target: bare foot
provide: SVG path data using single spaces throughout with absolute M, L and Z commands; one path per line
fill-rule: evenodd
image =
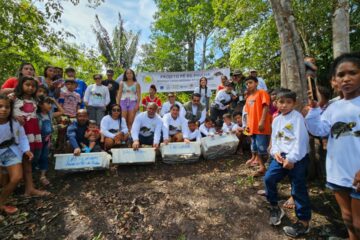
M 251 158 L 246 161 L 246 165 L 249 165 L 255 161 L 255 158 L 253 157 Z
M 47 191 L 45 191 L 39 190 L 34 188 L 34 189 L 31 190 L 27 192 L 26 191 L 24 195 L 27 197 L 40 197 L 49 196 L 51 193 Z
M 40 181 L 43 186 L 46 186 L 50 184 L 49 180 L 45 177 L 47 176 L 42 176 L 41 178 L 40 176 Z

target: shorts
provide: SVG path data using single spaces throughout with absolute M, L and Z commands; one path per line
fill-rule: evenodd
M 122 101 L 121 99 L 120 104 L 122 111 L 131 111 L 135 109 L 137 102 L 136 100 L 131 100 L 128 98 L 123 100 Z
M 357 191 L 353 188 L 340 186 L 329 182 L 327 182 L 326 185 L 326 187 L 335 192 L 348 192 L 351 198 L 357 199 L 360 200 L 360 192 L 355 192 Z
M 5 152 L 0 155 L 0 166 L 3 167 L 7 167 L 18 164 L 22 162 L 22 159 L 17 156 L 9 147 Z
M 251 150 L 253 153 L 257 153 L 260 155 L 266 155 L 268 154 L 267 149 L 269 144 L 269 140 L 270 136 L 269 135 L 259 134 L 255 134 L 251 136 Z

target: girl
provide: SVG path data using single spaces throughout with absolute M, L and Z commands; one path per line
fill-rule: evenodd
M 23 77 L 24 76 L 30 77 L 34 77 L 35 75 L 35 69 L 33 65 L 30 63 L 26 62 L 22 64 L 21 64 L 16 77 L 12 77 L 6 80 L 2 86 L 1 89 L 1 93 L 5 94 L 9 94 L 14 92 L 16 86 L 18 85 L 19 79 Z
M 200 101 L 202 105 L 206 107 L 206 112 L 208 112 L 209 108 L 209 100 L 211 96 L 211 91 L 207 86 L 207 78 L 205 77 L 201 77 L 199 81 L 199 87 L 196 87 L 194 91 L 194 93 L 198 93 L 202 96 L 201 97 Z
M 334 60 L 332 74 L 343 94 L 344 98 L 333 103 L 323 112 L 321 110 L 313 100 L 309 100 L 311 109 L 306 117 L 306 124 L 310 133 L 316 136 L 328 137 L 328 144 L 326 160 L 327 187 L 334 191 L 336 199 L 340 207 L 343 219 L 348 231 L 350 240 L 360 240 L 360 163 L 359 159 L 360 153 L 360 59 L 360 53 L 348 53 L 340 56 Z
M 121 116 L 121 108 L 118 104 L 113 104 L 110 109 L 110 114 L 104 117 L 101 121 L 101 132 L 104 136 L 104 146 L 105 150 L 109 150 L 110 149 L 116 145 L 121 145 L 122 143 L 127 141 L 128 137 L 128 130 L 125 119 Z
M 39 158 L 41 151 L 42 146 L 41 133 L 36 113 L 37 108 L 37 104 L 35 100 L 35 96 L 37 91 L 38 85 L 37 81 L 32 77 L 26 77 L 26 76 L 19 79 L 19 83 L 15 89 L 15 93 L 16 99 L 14 103 L 13 114 L 14 118 L 18 120 L 19 123 L 23 125 L 25 132 L 29 141 L 31 151 L 34 155 L 34 161 L 37 162 Z M 25 182 L 25 196 L 42 196 L 49 195 L 48 192 L 39 190 L 34 187 L 32 173 L 32 162 L 28 159 L 23 159 L 23 166 Z
M 50 144 L 51 135 L 53 131 L 52 119 L 63 115 L 64 111 L 60 105 L 55 99 L 45 96 L 39 96 L 37 116 L 39 120 L 39 125 L 41 133 L 42 143 L 42 147 L 39 159 L 37 164 L 41 172 L 40 178 L 40 182 L 45 186 L 51 184 L 46 177 L 46 172 L 48 169 L 48 159 Z M 53 104 L 55 104 L 57 108 L 57 112 L 52 112 Z
M 8 214 L 13 214 L 18 211 L 16 207 L 4 205 L 8 197 L 14 190 L 19 182 L 21 181 L 23 172 L 21 163 L 23 155 L 28 161 L 32 161 L 33 155 L 30 150 L 29 143 L 22 126 L 17 122 L 11 119 L 12 104 L 9 98 L 1 93 L 0 98 L 0 167 L 7 170 L 8 178 L 6 180 L 0 195 L 0 212 L 2 211 Z M 3 174 L 3 178 L 7 177 Z
M 130 69 L 126 69 L 126 70 L 123 76 L 123 80 L 120 84 L 120 87 L 118 93 L 117 100 L 117 104 L 120 104 L 122 111 L 122 115 L 125 119 L 127 123 L 128 129 L 131 129 L 136 113 L 139 109 L 139 106 L 141 98 L 141 91 L 140 84 L 138 84 L 135 75 L 134 71 Z

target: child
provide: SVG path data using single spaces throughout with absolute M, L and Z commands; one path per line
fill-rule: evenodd
M 243 125 L 242 116 L 241 112 L 236 112 L 233 114 L 233 118 L 234 118 L 236 123 L 233 128 L 234 133 L 235 133 L 239 140 L 238 150 L 237 148 L 237 150 L 240 155 L 243 155 L 244 153 L 244 148 L 246 148 L 246 146 L 250 146 L 251 139 L 246 135 L 244 134 L 244 130 Z
M 35 100 L 38 84 L 36 80 L 32 77 L 22 77 L 19 82 L 15 89 L 15 93 L 16 99 L 14 103 L 13 112 L 13 116 L 19 123 L 23 125 L 26 135 L 29 141 L 30 149 L 34 156 L 34 161 L 37 162 L 39 158 L 41 151 L 42 146 L 41 133 L 36 113 L 37 109 L 37 103 Z M 23 158 L 23 167 L 25 182 L 25 196 L 45 196 L 50 194 L 49 192 L 36 189 L 34 186 L 32 174 L 32 162 L 27 158 Z
M 271 146 L 270 152 L 271 156 L 271 162 L 264 178 L 267 199 L 271 205 L 270 214 L 270 225 L 281 225 L 281 220 L 284 215 L 284 211 L 278 207 L 277 185 L 284 177 L 288 175 L 292 185 L 291 194 L 295 203 L 295 211 L 298 221 L 291 226 L 287 226 L 283 228 L 285 234 L 291 237 L 297 237 L 305 234 L 309 232 L 309 223 L 311 215 L 310 201 L 306 185 L 306 177 L 309 160 L 308 151 L 308 146 L 309 138 L 304 119 L 300 113 L 295 110 L 296 100 L 296 93 L 291 91 L 283 91 L 278 94 L 277 100 L 279 109 L 281 113 L 272 123 Z
M 55 99 L 41 95 L 38 102 L 38 111 L 37 116 L 39 120 L 39 126 L 41 131 L 42 145 L 41 153 L 37 164 L 41 172 L 40 178 L 40 182 L 45 186 L 49 185 L 50 183 L 46 176 L 46 172 L 48 169 L 48 158 L 51 139 L 51 135 L 53 131 L 52 119 L 55 117 L 60 117 L 63 113 L 63 109 Z M 52 109 L 54 103 L 56 106 L 58 111 L 53 113 Z
M 328 136 L 326 163 L 327 187 L 334 191 L 336 200 L 340 207 L 343 220 L 347 228 L 350 240 L 360 239 L 360 163 L 359 159 L 360 153 L 360 115 L 360 53 L 348 53 L 339 56 L 334 60 L 332 74 L 343 94 L 344 98 L 336 101 L 329 105 L 327 109 L 321 114 L 321 109 L 317 107 L 315 102 L 310 100 L 310 105 L 311 109 L 305 118 L 307 127 L 311 134 L 318 136 Z
M 260 167 L 253 177 L 264 176 L 266 169 L 264 163 L 266 159 L 267 155 L 267 149 L 269 142 L 269 137 L 271 133 L 271 116 L 268 112 L 270 103 L 270 97 L 266 91 L 262 89 L 257 89 L 258 83 L 258 78 L 250 76 L 245 79 L 247 88 L 248 96 L 246 100 L 245 109 L 246 114 L 247 112 L 247 128 L 251 137 L 252 141 L 251 148 L 252 154 L 252 158 L 246 162 L 247 164 L 251 164 L 257 161 Z
M 204 123 L 200 125 L 199 130 L 200 132 L 202 137 L 213 136 L 215 132 L 215 128 L 213 127 L 213 123 L 210 117 L 206 117 Z
M 36 97 L 39 98 L 41 96 L 47 96 L 49 95 L 49 91 L 44 85 L 40 85 L 38 88 L 37 92 L 36 93 Z
M 195 142 L 193 141 L 200 142 L 201 136 L 201 134 L 198 128 L 197 129 L 196 121 L 189 120 L 188 123 L 188 127 L 189 131 L 188 136 L 190 141 Z
M 234 132 L 235 131 L 234 127 L 235 129 L 236 124 L 232 122 L 231 115 L 228 113 L 227 113 L 223 115 L 223 120 L 224 122 L 222 126 L 222 132 L 225 133 L 229 134 Z
M 92 151 L 94 149 L 99 149 L 100 147 L 97 143 L 101 137 L 100 130 L 95 120 L 89 120 L 88 128 L 87 129 L 85 133 L 85 138 L 89 140 L 89 146 L 83 143 L 81 143 L 82 148 L 83 147 L 82 151 L 86 153 L 88 153 Z
M 220 135 L 220 137 L 223 133 L 222 127 L 223 125 L 223 121 L 219 119 L 217 120 L 216 120 L 214 125 L 215 129 L 215 134 Z
M 22 159 L 23 155 L 28 161 L 32 161 L 33 155 L 30 149 L 29 142 L 25 134 L 24 128 L 17 122 L 11 119 L 12 104 L 9 98 L 5 95 L 0 94 L 0 99 L 0 169 L 6 169 L 8 174 L 8 179 L 2 189 L 0 196 L 0 212 L 4 212 L 8 214 L 14 214 L 19 210 L 15 207 L 5 205 L 7 199 L 14 190 L 19 182 L 21 181 L 23 173 L 22 164 Z

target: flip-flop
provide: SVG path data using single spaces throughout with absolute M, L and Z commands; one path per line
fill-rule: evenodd
M 50 183 L 48 179 L 44 176 L 40 178 L 40 181 L 43 186 L 48 186 Z
M 16 213 L 17 211 L 18 213 L 18 209 L 16 207 L 7 205 L 4 205 L 0 207 L 0 211 L 2 211 L 6 213 L 7 214 L 11 215 Z
M 295 204 L 293 199 L 291 198 L 288 199 L 288 201 L 287 199 L 283 205 L 283 208 L 289 209 L 293 209 L 295 208 Z

